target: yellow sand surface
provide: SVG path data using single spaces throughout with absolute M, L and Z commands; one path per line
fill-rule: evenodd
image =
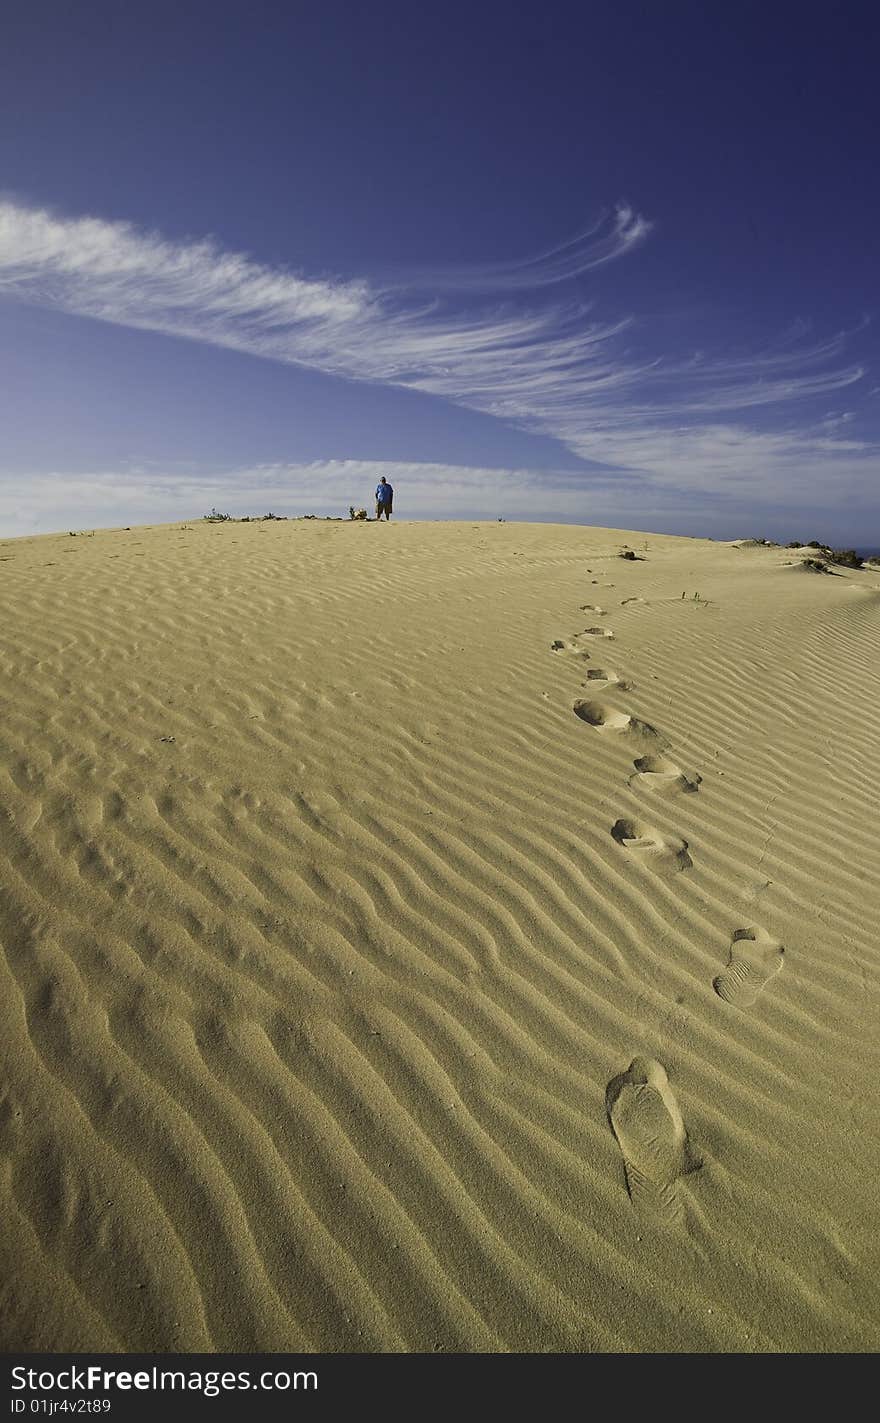
M 238 1351 L 842 1351 L 880 1348 L 880 853 L 880 571 L 804 572 L 799 551 L 572 526 L 300 520 L 145 527 L 0 542 L 0 1320 L 6 1349 Z

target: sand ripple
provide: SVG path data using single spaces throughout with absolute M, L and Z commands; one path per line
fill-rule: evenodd
M 792 579 L 763 551 L 656 537 L 639 563 L 618 561 L 621 532 L 542 526 L 394 525 L 379 551 L 370 525 L 313 522 L 155 528 L 7 542 L 0 627 L 0 1043 L 0 1266 L 11 1283 L 1 1308 L 5 1347 L 56 1350 L 855 1350 L 880 1345 L 875 1263 L 878 1039 L 869 1026 L 878 1006 L 880 870 L 876 854 L 879 601 L 840 590 L 842 580 Z M 589 593 L 592 575 L 613 571 L 613 626 L 566 633 Z M 615 665 L 597 699 L 575 701 L 598 639 L 615 636 Z M 681 603 L 682 567 L 697 569 L 708 607 Z

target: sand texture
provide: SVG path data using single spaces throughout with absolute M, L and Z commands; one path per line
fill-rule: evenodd
M 5 1349 L 239 1351 L 862 1351 L 880 1348 L 880 837 L 880 571 L 805 576 L 800 555 L 777 548 L 549 525 L 281 521 L 136 528 L 0 542 L 0 1330 Z

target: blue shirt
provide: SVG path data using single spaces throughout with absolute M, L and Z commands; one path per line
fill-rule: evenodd
M 382 484 L 377 485 L 376 494 L 376 498 L 379 503 L 384 505 L 392 502 L 393 492 L 393 488 L 388 483 Z

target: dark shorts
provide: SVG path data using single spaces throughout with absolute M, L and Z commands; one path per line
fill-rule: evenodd
M 390 500 L 384 504 L 377 501 L 376 512 L 377 519 L 381 519 L 384 512 L 386 519 L 390 519 L 392 511 L 392 504 Z

